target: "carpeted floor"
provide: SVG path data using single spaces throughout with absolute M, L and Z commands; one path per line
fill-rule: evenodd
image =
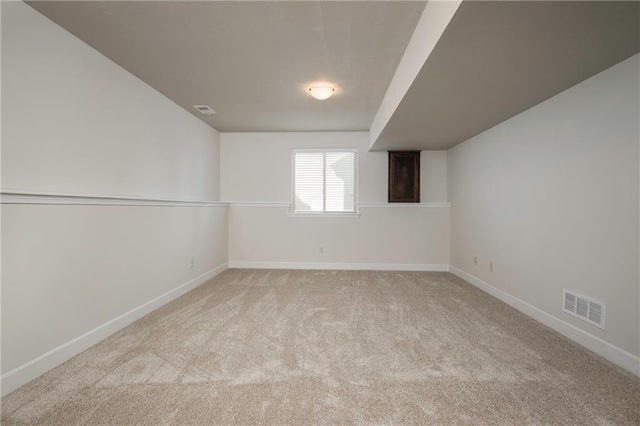
M 365 424 L 627 424 L 640 424 L 640 380 L 448 273 L 336 271 L 230 270 L 146 317 L 2 399 L 2 424 L 138 424 Z

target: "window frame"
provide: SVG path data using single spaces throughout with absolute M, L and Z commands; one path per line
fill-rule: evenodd
M 291 156 L 291 201 L 288 216 L 293 217 L 347 217 L 351 218 L 360 216 L 358 209 L 358 187 L 359 183 L 358 174 L 358 148 L 293 148 Z M 296 153 L 324 153 L 323 159 L 323 208 L 326 208 L 326 153 L 331 153 L 333 152 L 350 152 L 354 153 L 354 194 L 353 196 L 354 210 L 344 211 L 313 211 L 295 210 L 296 181 L 295 176 L 296 171 L 295 166 L 295 159 Z

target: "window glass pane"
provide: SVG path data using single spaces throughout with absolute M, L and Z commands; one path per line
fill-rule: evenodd
M 294 154 L 294 211 L 323 211 L 323 183 L 324 179 L 323 172 L 324 156 L 322 152 L 298 152 Z
M 355 169 L 354 171 L 355 156 L 355 152 L 326 152 L 326 211 L 355 211 L 354 199 L 355 185 Z
M 357 183 L 357 153 L 353 151 L 306 151 L 302 150 L 293 152 L 293 210 L 300 212 L 356 212 L 355 205 Z

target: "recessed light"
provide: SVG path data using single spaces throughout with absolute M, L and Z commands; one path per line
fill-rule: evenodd
M 217 113 L 213 110 L 213 109 L 206 105 L 197 105 L 193 107 L 198 110 L 201 113 L 205 115 L 212 115 Z
M 316 99 L 321 100 L 325 100 L 332 96 L 335 92 L 335 88 L 327 85 L 316 85 L 318 86 L 313 86 L 309 88 L 309 93 Z

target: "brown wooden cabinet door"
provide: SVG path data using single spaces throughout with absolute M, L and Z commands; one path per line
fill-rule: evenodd
M 389 151 L 389 170 L 388 203 L 420 203 L 420 151 Z

